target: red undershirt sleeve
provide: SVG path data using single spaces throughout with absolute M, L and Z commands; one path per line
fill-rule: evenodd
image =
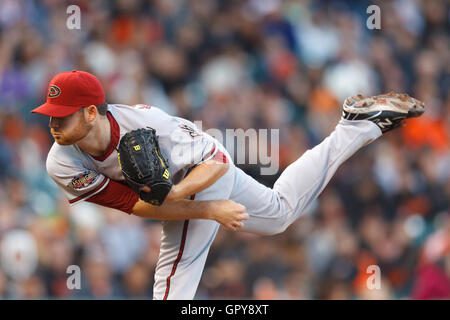
M 117 209 L 129 214 L 133 213 L 133 208 L 136 203 L 139 199 L 138 195 L 128 186 L 119 182 L 112 180 L 110 180 L 107 186 L 101 191 L 85 200 L 90 202 L 107 207 Z

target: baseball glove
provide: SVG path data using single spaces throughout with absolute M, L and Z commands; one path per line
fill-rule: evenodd
M 158 143 L 158 139 L 154 129 L 148 129 L 140 129 L 127 132 L 120 140 L 118 151 L 118 159 L 120 167 L 127 183 L 139 196 L 143 200 L 153 205 L 161 206 L 172 187 L 172 182 L 168 168 L 168 162 L 161 153 Z M 140 190 L 146 186 L 150 187 L 150 193 Z

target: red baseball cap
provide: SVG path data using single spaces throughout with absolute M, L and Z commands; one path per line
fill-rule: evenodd
M 93 75 L 87 72 L 74 70 L 70 72 L 63 72 L 58 74 L 50 81 L 48 89 L 47 99 L 46 103 L 32 110 L 31 113 L 38 113 L 54 117 L 64 117 L 72 114 L 76 112 L 80 109 L 92 105 L 101 105 L 105 103 L 105 95 L 100 81 Z

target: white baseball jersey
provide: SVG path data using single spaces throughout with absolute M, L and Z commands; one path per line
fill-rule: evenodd
M 210 159 L 223 147 L 212 137 L 202 132 L 190 121 L 180 118 L 170 116 L 159 108 L 142 105 L 129 106 L 123 105 L 108 105 L 108 117 L 111 127 L 111 141 L 110 145 L 103 155 L 95 157 L 80 150 L 76 145 L 64 146 L 54 143 L 48 155 L 46 164 L 48 173 L 62 190 L 71 204 L 88 199 L 103 190 L 111 179 L 118 181 L 125 181 L 118 163 L 117 149 L 120 139 L 125 133 L 136 129 L 150 127 L 156 130 L 162 154 L 168 159 L 170 173 L 174 183 L 178 183 L 192 167 Z
M 360 148 L 381 136 L 381 130 L 375 123 L 366 120 L 354 121 L 342 119 L 329 137 L 288 166 L 276 182 L 273 189 L 266 187 L 247 175 L 234 165 L 224 147 L 215 139 L 199 130 L 192 122 L 169 115 L 158 108 L 141 105 L 132 107 L 123 105 L 108 105 L 108 116 L 111 126 L 111 144 L 102 156 L 94 157 L 83 152 L 76 146 L 62 146 L 54 144 L 49 153 L 47 161 L 47 169 L 50 175 L 61 188 L 71 203 L 85 200 L 112 207 L 131 213 L 129 203 L 134 204 L 138 196 L 116 181 L 124 181 L 119 167 L 116 149 L 121 138 L 126 132 L 140 128 L 151 127 L 155 129 L 159 139 L 160 148 L 169 161 L 169 170 L 175 183 L 181 181 L 191 167 L 218 155 L 231 165 L 225 174 L 209 187 L 192 196 L 196 200 L 209 200 L 230 199 L 244 205 L 249 216 L 241 231 L 270 235 L 282 232 L 300 216 L 304 211 L 319 195 L 340 165 Z M 194 219 L 182 221 L 164 221 L 160 253 L 155 273 L 155 281 L 153 293 L 155 299 L 193 299 L 200 280 L 209 249 L 219 228 L 219 224 L 213 220 Z

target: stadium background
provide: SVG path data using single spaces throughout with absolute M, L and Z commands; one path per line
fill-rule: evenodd
M 430 0 L 361 1 L 255 0 L 242 1 L 196 0 L 118 0 L 114 1 L 0 0 L 0 297 L 25 299 L 114 298 L 151 298 L 154 270 L 159 248 L 160 223 L 87 204 L 71 208 L 46 173 L 45 159 L 52 142 L 46 117 L 30 115 L 28 111 L 45 101 L 47 83 L 56 73 L 76 69 L 92 72 L 102 80 L 108 102 L 130 104 L 142 103 L 158 106 L 172 114 L 203 122 L 203 128 L 280 128 L 280 165 L 282 169 L 329 134 L 339 119 L 341 103 L 345 97 L 356 93 L 375 94 L 390 91 L 406 92 L 424 101 L 428 109 L 421 118 L 408 121 L 406 127 L 392 132 L 358 153 L 342 166 L 314 206 L 282 235 L 263 237 L 220 230 L 212 246 L 197 294 L 200 299 L 448 299 L 450 295 L 450 184 L 449 9 L 446 1 Z M 66 29 L 67 5 L 76 4 L 81 7 L 81 30 Z M 366 28 L 367 6 L 377 4 L 381 9 L 381 31 Z M 81 290 L 67 290 L 68 265 L 81 266 Z M 368 265 L 380 266 L 382 281 L 380 290 L 367 290 Z M 243 166 L 246 171 L 267 185 L 272 185 L 278 176 L 259 176 L 257 166 Z

